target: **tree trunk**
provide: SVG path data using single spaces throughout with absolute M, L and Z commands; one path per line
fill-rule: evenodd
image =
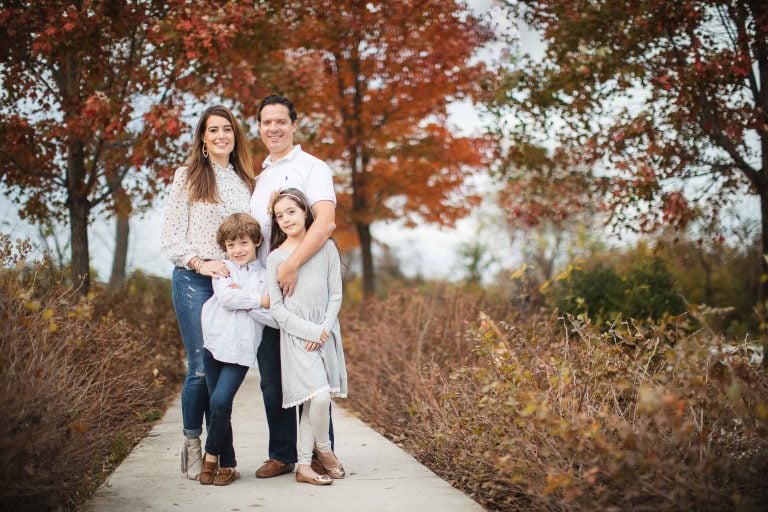
M 114 288 L 119 286 L 126 280 L 126 273 L 127 257 L 129 238 L 129 221 L 132 210 L 131 201 L 121 183 L 116 179 L 112 185 L 115 204 L 115 214 L 116 222 L 115 243 L 111 273 L 109 283 L 110 288 Z
M 69 212 L 71 232 L 72 270 L 72 278 L 73 286 L 76 287 L 81 295 L 87 295 L 90 289 L 89 258 L 88 235 L 88 219 L 90 207 L 87 198 L 74 198 L 69 200 Z
M 116 217 L 115 247 L 114 250 L 113 261 L 109 283 L 110 288 L 115 288 L 120 286 L 126 280 L 126 272 L 129 232 L 129 226 L 130 214 L 119 209 L 117 210 Z
M 768 187 L 764 187 L 760 192 L 761 210 L 761 270 L 760 283 L 758 297 L 758 310 L 762 316 L 761 320 L 765 321 L 768 314 L 768 308 L 766 304 L 766 299 L 768 299 L 768 262 L 766 258 L 768 254 Z M 761 334 L 763 342 L 763 356 L 762 365 L 764 369 L 768 369 L 768 335 L 763 327 Z
M 362 287 L 364 299 L 370 298 L 374 296 L 375 292 L 375 281 L 372 251 L 372 237 L 370 231 L 370 225 L 359 222 L 355 224 L 361 248 L 362 270 Z
M 72 266 L 72 283 L 81 295 L 87 295 L 90 289 L 88 230 L 88 222 L 90 210 L 90 203 L 84 186 L 86 171 L 83 144 L 78 140 L 74 139 L 69 142 L 67 160 L 67 183 L 68 195 L 67 204 L 70 218 Z

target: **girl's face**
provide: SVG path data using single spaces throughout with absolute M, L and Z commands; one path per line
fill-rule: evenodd
M 257 246 L 250 237 L 247 236 L 225 241 L 226 252 L 229 259 L 236 264 L 240 266 L 245 265 L 256 260 L 256 250 Z
M 273 209 L 276 220 L 280 229 L 286 234 L 288 238 L 292 238 L 301 237 L 306 231 L 305 222 L 306 224 L 306 213 L 302 209 L 295 199 L 286 196 L 279 199 L 274 205 Z
M 219 163 L 228 161 L 230 153 L 233 151 L 235 138 L 232 124 L 226 118 L 214 115 L 210 115 L 206 121 L 205 132 L 203 138 L 203 142 L 211 158 Z

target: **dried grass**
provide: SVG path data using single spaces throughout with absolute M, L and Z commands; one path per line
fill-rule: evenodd
M 484 303 L 482 298 L 453 287 L 437 287 L 426 295 L 402 291 L 343 314 L 343 326 L 350 370 L 350 404 L 363 419 L 403 446 L 441 476 L 491 510 L 515 511 L 648 510 L 761 510 L 768 502 L 768 489 L 764 484 L 768 471 L 768 375 L 738 354 L 722 356 L 721 340 L 710 333 L 695 331 L 683 320 L 647 327 L 624 325 L 603 332 L 581 319 L 526 315 Z
M 0 423 L 0 478 L 4 483 L 0 491 L 0 510 L 33 510 L 72 509 L 91 493 L 142 437 L 160 415 L 167 399 L 174 394 L 182 376 L 178 343 L 169 332 L 156 336 L 160 325 L 174 325 L 166 318 L 169 305 L 157 306 L 165 291 L 161 284 L 137 275 L 119 295 L 97 290 L 87 301 L 67 287 L 57 283 L 49 269 L 22 267 L 23 258 L 12 259 L 9 245 L 6 239 L 0 250 L 5 267 L 0 273 L 0 393 L 4 421 Z M 18 270 L 7 269 L 14 263 L 18 264 Z M 136 317 L 146 317 L 143 324 Z

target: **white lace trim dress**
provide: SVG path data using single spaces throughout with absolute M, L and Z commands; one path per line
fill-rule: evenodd
M 282 408 L 288 408 L 300 404 L 327 390 L 335 397 L 347 397 L 347 374 L 338 319 L 342 297 L 342 285 L 339 253 L 334 243 L 329 240 L 316 254 L 300 267 L 297 282 L 292 296 L 284 298 L 277 282 L 277 267 L 291 254 L 278 248 L 271 252 L 267 259 L 267 278 L 270 297 L 270 312 L 281 329 L 280 343 L 283 398 Z M 310 352 L 303 347 L 306 341 L 318 341 L 323 330 L 328 330 L 330 338 L 318 351 Z

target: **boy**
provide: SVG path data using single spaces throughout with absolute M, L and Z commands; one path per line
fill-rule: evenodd
M 264 325 L 277 326 L 269 312 L 269 299 L 264 268 L 257 258 L 256 252 L 263 240 L 259 223 L 247 213 L 237 213 L 225 218 L 217 233 L 217 242 L 229 259 L 225 262 L 231 275 L 212 280 L 214 295 L 204 304 L 201 319 L 204 343 L 203 359 L 206 384 L 209 392 L 210 418 L 205 448 L 206 453 L 199 479 L 201 484 L 228 485 L 241 476 L 237 471 L 231 424 L 232 405 L 235 395 L 244 379 L 249 367 L 256 366 L 256 354 L 260 344 Z

